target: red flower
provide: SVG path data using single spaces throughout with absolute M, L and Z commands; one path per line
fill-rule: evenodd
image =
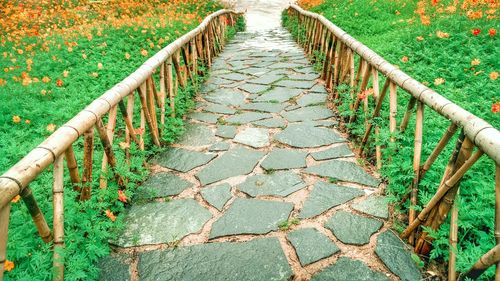
M 488 35 L 492 37 L 495 36 L 497 32 L 495 28 L 490 28 L 488 33 L 490 34 Z
M 57 79 L 56 82 L 56 86 L 58 87 L 62 87 L 64 83 L 61 79 Z
M 491 109 L 492 113 L 500 113 L 500 102 L 497 102 L 493 104 Z
M 432 5 L 435 6 L 439 3 L 439 0 L 432 0 Z
M 127 198 L 123 191 L 122 190 L 118 190 L 118 200 L 124 203 L 128 202 L 127 201 Z
M 481 30 L 477 28 L 476 28 L 472 30 L 472 34 L 475 36 L 479 35 L 481 32 Z

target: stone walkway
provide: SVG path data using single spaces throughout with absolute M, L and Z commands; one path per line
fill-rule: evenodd
M 334 113 L 325 106 L 327 94 L 322 85 L 317 82 L 318 75 L 286 31 L 277 29 L 254 33 L 240 33 L 226 47 L 221 56 L 214 61 L 210 76 L 198 100 L 196 112 L 190 113 L 187 131 L 179 142 L 153 159 L 153 174 L 142 186 L 126 218 L 127 229 L 112 244 L 116 246 L 114 253 L 100 263 L 102 280 L 359 280 L 417 280 L 422 278 L 405 246 L 389 228 L 387 203 L 381 195 L 380 181 L 358 163 L 345 139 L 335 128 Z

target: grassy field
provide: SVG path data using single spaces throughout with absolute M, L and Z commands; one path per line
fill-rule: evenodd
M 467 110 L 484 119 L 495 127 L 500 129 L 500 92 L 498 76 L 500 69 L 500 39 L 497 33 L 499 27 L 500 5 L 499 1 L 444 1 L 432 0 L 420 1 L 382 0 L 377 1 L 361 0 L 344 1 L 340 0 L 301 0 L 300 5 L 321 14 L 412 76 Z M 466 175 L 461 184 L 459 205 L 459 226 L 458 269 L 462 271 L 467 269 L 484 253 L 494 246 L 494 162 L 483 157 Z M 389 148 L 384 151 L 385 158 L 391 156 L 394 161 L 384 166 L 382 173 L 390 183 L 387 190 L 397 210 L 405 215 L 409 203 L 399 204 L 408 191 L 408 185 L 412 178 L 413 130 L 409 129 L 405 135 L 398 136 L 402 145 L 394 156 Z M 448 125 L 447 121 L 428 109 L 425 113 L 423 159 L 427 157 Z M 434 193 L 453 145 L 450 145 L 421 183 L 419 191 L 419 209 L 428 201 Z M 437 231 L 430 231 L 435 240 L 429 259 L 440 264 L 448 259 L 448 243 L 449 221 Z M 398 120 L 401 120 L 409 96 L 399 92 L 398 109 Z M 483 278 L 490 279 L 495 270 L 491 268 Z M 361 125 L 350 129 L 355 134 L 360 134 Z M 402 231 L 405 222 L 400 220 L 395 227 Z M 381 121 L 386 126 L 386 114 Z M 414 126 L 413 119 L 408 128 Z
M 207 15 L 221 7 L 217 2 L 210 0 L 197 1 L 193 0 L 101 1 L 74 0 L 70 1 L 0 1 L 0 66 L 0 153 L 0 175 L 43 140 L 92 101 L 132 72 L 153 54 L 196 26 Z M 98 270 L 94 265 L 97 260 L 109 252 L 108 240 L 112 238 L 114 231 L 122 226 L 122 218 L 119 214 L 124 208 L 127 198 L 119 197 L 118 186 L 110 182 L 108 189 L 95 188 L 92 199 L 85 202 L 75 202 L 76 193 L 69 188 L 65 192 L 65 233 L 66 249 L 63 254 L 66 260 L 65 280 L 92 280 L 97 278 Z M 9 280 L 51 280 L 52 256 L 51 245 L 42 243 L 26 207 L 15 197 L 12 205 L 5 277 Z M 30 186 L 50 226 L 52 220 L 51 171 L 43 174 Z M 141 165 L 146 155 L 131 147 L 133 156 L 130 166 L 134 173 L 122 171 L 131 181 L 124 196 L 131 198 L 134 186 L 132 182 L 139 182 L 147 173 Z M 182 129 L 182 118 L 169 118 L 164 137 L 166 141 L 172 140 Z M 180 116 L 192 103 L 190 99 L 192 88 L 177 96 L 176 109 Z M 95 183 L 99 174 L 102 150 L 95 157 Z M 77 159 L 81 164 L 82 140 L 75 144 Z M 117 153 L 118 161 L 124 162 L 123 155 Z

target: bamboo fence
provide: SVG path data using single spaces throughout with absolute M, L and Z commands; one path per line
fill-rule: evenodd
M 373 120 L 379 117 L 385 97 L 389 91 L 389 122 L 390 142 L 396 142 L 395 135 L 398 131 L 396 116 L 398 93 L 404 92 L 410 95 L 408 105 L 398 130 L 403 133 L 407 128 L 411 115 L 415 112 L 415 120 L 413 158 L 413 179 L 409 185 L 408 197 L 412 207 L 417 205 L 419 183 L 454 135 L 459 134 L 455 147 L 434 196 L 418 214 L 414 208 L 410 207 L 408 227 L 400 234 L 402 239 L 407 239 L 414 247 L 416 253 L 427 254 L 430 250 L 432 240 L 421 227 L 425 226 L 436 230 L 444 222 L 447 215 L 451 212 L 450 245 L 449 280 L 463 280 L 467 277 L 476 278 L 489 267 L 500 263 L 500 132 L 485 121 L 468 112 L 411 77 L 391 64 L 321 15 L 303 10 L 298 5 L 291 5 L 288 9 L 288 16 L 296 21 L 291 24 L 297 24 L 297 41 L 314 60 L 318 53 L 324 57 L 321 73 L 321 77 L 330 93 L 330 99 L 336 107 L 341 101 L 337 85 L 349 85 L 352 102 L 349 107 L 352 111 L 351 115 L 345 119 L 345 123 L 353 123 L 360 117 L 356 115 L 361 105 L 365 116 L 368 115 L 368 98 L 359 98 L 355 96 L 364 94 L 370 81 L 373 88 L 374 107 L 364 121 L 365 130 L 358 153 L 363 156 L 371 139 L 379 140 L 381 127 Z M 495 228 L 496 247 L 486 253 L 466 272 L 457 277 L 456 266 L 456 255 L 458 211 L 453 203 L 459 194 L 459 182 L 467 171 L 480 159 L 483 154 L 492 159 L 495 164 L 496 176 L 494 180 L 496 193 Z M 447 129 L 429 157 L 422 163 L 421 155 L 425 108 L 435 111 L 450 123 Z M 379 169 L 382 165 L 381 146 L 376 144 L 375 155 L 376 165 Z M 500 265 L 497 269 L 495 280 L 500 280 Z M 385 83 L 380 88 L 380 76 L 385 77 Z
M 94 139 L 94 129 L 96 129 L 100 144 L 105 149 L 101 167 L 103 173 L 109 168 L 119 186 L 123 185 L 125 180 L 117 171 L 117 162 L 112 146 L 118 115 L 122 117 L 126 132 L 124 137 L 126 145 L 134 142 L 140 149 L 145 150 L 143 136 L 136 131 L 149 133 L 155 146 L 161 146 L 161 124 L 165 123 L 166 106 L 170 107 L 171 115 L 175 116 L 175 98 L 179 87 L 185 88 L 189 82 L 196 84 L 196 76 L 204 73 L 201 64 L 209 67 L 214 56 L 221 52 L 229 26 L 234 26 L 241 14 L 230 10 L 220 10 L 205 18 L 199 26 L 176 40 L 150 58 L 132 74 L 103 94 L 56 131 L 0 177 L 0 281 L 2 281 L 5 261 L 11 200 L 16 196 L 20 195 L 28 209 L 43 241 L 53 245 L 53 280 L 64 280 L 64 262 L 61 252 L 64 247 L 64 158 L 71 181 L 71 186 L 80 192 L 80 200 L 89 199 L 92 193 L 93 166 L 96 143 Z M 50 228 L 28 185 L 49 167 L 53 164 L 53 229 Z M 73 144 L 83 136 L 83 163 L 77 164 Z M 108 185 L 105 177 L 100 177 L 99 184 L 102 189 Z M 140 106 L 140 116 L 133 116 L 135 106 Z M 139 127 L 134 127 L 134 117 L 141 120 Z M 134 104 L 135 96 L 139 96 L 140 104 Z M 108 124 L 103 124 L 103 118 L 107 116 Z M 160 84 L 157 90 L 155 78 Z M 80 176 L 79 167 L 83 168 Z

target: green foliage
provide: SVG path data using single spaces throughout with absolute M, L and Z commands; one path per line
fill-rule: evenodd
M 297 218 L 293 218 L 293 219 L 286 221 L 280 222 L 278 225 L 278 226 L 281 231 L 285 231 L 289 230 L 291 226 L 296 225 L 298 225 L 300 222 L 301 221 Z
M 433 88 L 442 95 L 500 129 L 500 118 L 490 111 L 492 104 L 500 100 L 498 80 L 489 79 L 488 74 L 500 68 L 498 59 L 500 47 L 498 36 L 487 36 L 488 28 L 498 28 L 497 22 L 482 19 L 471 21 L 460 13 L 435 16 L 429 26 L 422 25 L 415 17 L 416 1 L 399 1 L 384 0 L 380 1 L 356 0 L 350 1 L 326 0 L 311 10 L 320 13 L 363 43 L 416 79 Z M 494 230 L 494 162 L 484 156 L 466 174 L 460 184 L 459 211 L 459 228 L 457 269 L 463 273 L 481 256 L 495 245 Z M 391 136 L 389 132 L 389 106 L 387 97 L 382 105 L 381 116 L 369 122 L 381 126 L 379 139 L 372 137 L 366 149 L 369 161 L 374 162 L 375 145 L 382 145 L 383 167 L 380 173 L 388 180 L 387 194 L 394 206 L 395 211 L 406 214 L 409 208 L 409 200 L 401 203 L 408 194 L 413 175 L 412 167 L 415 118 L 413 113 L 406 131 Z M 419 204 L 415 209 L 420 210 L 435 193 L 457 137 L 455 136 L 419 184 Z M 424 129 L 422 153 L 423 161 L 428 157 L 450 123 L 427 106 L 424 117 Z M 434 240 L 430 258 L 440 263 L 447 262 L 449 251 L 449 217 L 438 230 L 427 229 Z M 341 84 L 338 88 L 341 103 L 337 108 L 341 117 L 346 119 L 353 114 L 351 107 L 357 97 L 357 90 Z M 364 112 L 360 108 L 356 114 L 357 120 L 352 124 L 344 124 L 354 141 L 359 143 L 365 131 Z M 283 21 L 294 37 L 304 41 L 304 29 L 298 29 L 297 20 L 283 13 Z M 398 113 L 396 117 L 399 124 L 406 110 L 409 95 L 398 90 Z M 374 105 L 373 96 L 368 96 L 369 111 L 366 116 L 372 116 Z M 488 281 L 494 274 L 494 266 L 480 277 Z M 394 227 L 401 232 L 406 226 L 406 222 L 396 221 Z M 483 33 L 476 37 L 470 33 L 473 28 L 483 29 Z M 449 32 L 449 38 L 439 38 L 436 31 Z M 445 84 L 434 85 L 435 78 L 444 78 Z M 480 65 L 471 67 L 471 61 L 476 58 L 481 61 Z M 410 60 L 406 63 L 401 59 L 406 56 Z M 381 77 L 380 86 L 386 80 Z M 391 137 L 396 139 L 395 143 L 390 142 Z

